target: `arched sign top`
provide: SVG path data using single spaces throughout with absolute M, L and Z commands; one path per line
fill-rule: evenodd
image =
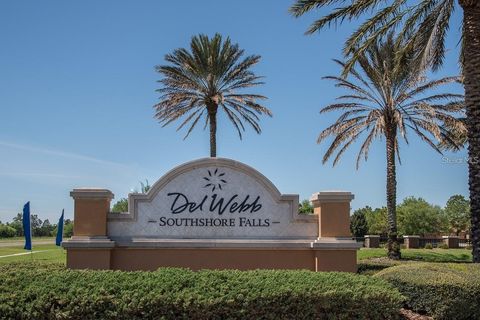
M 312 238 L 318 236 L 318 227 L 315 216 L 298 215 L 298 195 L 282 195 L 272 182 L 261 173 L 249 166 L 234 160 L 222 158 L 203 158 L 180 165 L 170 171 L 157 181 L 146 194 L 133 193 L 129 195 L 129 212 L 121 214 L 109 214 L 108 232 L 110 237 L 189 238 Z
M 157 181 L 152 186 L 146 194 L 146 199 L 150 200 L 154 198 L 163 187 L 176 177 L 186 172 L 202 168 L 213 168 L 214 167 L 220 170 L 220 168 L 227 168 L 242 172 L 251 177 L 263 185 L 264 188 L 269 191 L 272 197 L 281 200 L 281 194 L 274 184 L 267 178 L 257 170 L 247 165 L 235 160 L 224 158 L 202 158 L 179 165 L 168 172 Z M 222 178 L 217 176 L 223 173 L 211 171 L 211 176 L 208 176 L 208 169 L 207 169 L 206 178 Z M 218 179 L 220 189 L 222 185 L 222 179 Z M 206 185 L 208 184 L 208 180 L 206 180 Z M 216 187 L 213 185 L 212 189 Z

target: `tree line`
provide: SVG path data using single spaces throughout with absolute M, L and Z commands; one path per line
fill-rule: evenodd
M 57 232 L 57 224 L 52 224 L 49 219 L 41 220 L 37 214 L 31 214 L 31 229 L 33 237 L 48 237 L 55 236 Z M 0 238 L 23 237 L 24 235 L 23 225 L 22 221 L 23 217 L 21 213 L 18 213 L 10 222 L 2 223 L 0 220 Z M 64 237 L 71 237 L 73 233 L 73 221 L 69 219 L 64 219 Z
M 398 236 L 409 235 L 415 235 L 450 234 L 458 235 L 461 233 L 470 233 L 471 229 L 470 218 L 470 209 L 469 202 L 463 195 L 453 195 L 447 202 L 444 208 L 429 203 L 421 197 L 407 197 L 396 207 L 397 215 Z M 389 231 L 388 216 L 386 207 L 372 209 L 369 205 L 365 207 L 355 210 L 350 219 L 350 227 L 352 234 L 356 237 L 362 237 L 368 234 L 386 236 Z

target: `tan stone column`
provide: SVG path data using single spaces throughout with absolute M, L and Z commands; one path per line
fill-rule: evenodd
M 108 238 L 107 227 L 107 219 L 110 208 L 110 202 L 114 196 L 111 191 L 104 189 L 98 189 L 86 188 L 84 189 L 74 189 L 70 194 L 74 200 L 74 226 L 73 235 L 71 239 L 62 242 L 62 246 L 67 250 L 67 267 L 75 269 L 110 269 L 111 265 L 111 250 L 116 244 Z
M 319 238 L 328 237 L 347 238 L 351 238 L 350 225 L 350 203 L 354 196 L 351 192 L 330 191 L 320 192 L 313 194 L 311 200 L 314 207 L 314 213 L 318 215 L 319 227 Z
M 314 212 L 318 217 L 318 231 L 318 239 L 311 245 L 314 250 L 315 266 L 315 271 L 335 271 L 356 272 L 357 268 L 356 259 L 356 252 L 362 245 L 353 240 L 350 231 L 350 201 L 355 197 L 349 192 L 328 191 L 316 193 L 310 198 L 314 207 Z
M 110 203 L 114 196 L 111 191 L 104 189 L 74 189 L 70 194 L 74 201 L 74 227 L 73 236 L 88 236 L 92 237 L 99 236 L 107 236 L 107 217 L 110 210 Z

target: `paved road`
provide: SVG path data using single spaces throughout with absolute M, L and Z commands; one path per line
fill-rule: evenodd
M 24 246 L 25 243 L 24 240 L 15 240 L 13 241 L 0 241 L 0 247 L 9 247 Z M 32 241 L 32 245 L 38 244 L 36 245 L 43 244 L 55 244 L 55 239 L 51 239 L 47 240 L 34 240 Z

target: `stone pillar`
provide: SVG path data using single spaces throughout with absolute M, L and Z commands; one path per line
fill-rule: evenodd
M 448 248 L 459 248 L 459 237 L 457 236 L 442 236 L 444 243 L 448 245 Z
M 111 191 L 104 189 L 74 189 L 70 194 L 74 201 L 74 225 L 73 236 L 88 236 L 90 237 L 107 236 L 107 217 L 110 210 L 110 202 L 114 196 Z
M 420 236 L 416 235 L 405 235 L 403 236 L 404 240 L 404 243 L 406 248 L 409 249 L 419 248 L 419 240 Z
M 366 248 L 379 248 L 380 244 L 380 236 L 378 235 L 365 235 L 365 244 L 364 244 Z
M 107 219 L 110 208 L 110 202 L 114 196 L 111 191 L 104 189 L 74 189 L 70 194 L 74 200 L 74 226 L 73 235 L 71 239 L 62 242 L 62 246 L 67 250 L 67 267 L 75 269 L 110 269 L 111 250 L 116 244 L 107 237 Z
M 351 192 L 330 191 L 319 192 L 312 195 L 311 199 L 314 209 L 314 213 L 318 215 L 319 227 L 319 238 L 329 237 L 344 238 L 351 238 L 350 225 L 350 203 L 354 196 Z

